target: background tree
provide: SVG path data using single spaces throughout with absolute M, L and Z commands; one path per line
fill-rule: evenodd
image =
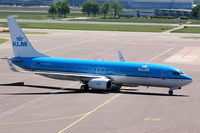
M 88 18 L 92 12 L 92 1 L 90 0 L 85 2 L 84 2 L 82 10 L 83 13 L 87 13 L 88 14 Z
M 117 17 L 122 9 L 122 7 L 120 3 L 116 0 L 114 0 L 113 2 L 112 0 L 111 7 L 112 8 L 114 13 L 114 17 L 116 18 L 116 15 Z
M 89 18 L 90 14 L 93 14 L 95 17 L 98 12 L 99 14 L 100 7 L 98 3 L 96 2 L 94 2 L 90 0 L 85 2 L 84 2 L 82 10 L 83 13 L 87 13 Z
M 55 7 L 57 11 L 58 16 L 60 17 L 62 13 L 62 1 L 61 0 L 57 0 L 55 3 Z
M 100 7 L 98 3 L 96 2 L 92 2 L 92 8 L 91 9 L 93 16 L 97 17 L 96 16 L 99 12 L 100 11 Z
M 64 0 L 61 5 L 61 14 L 65 16 L 66 18 L 66 14 L 69 13 L 70 13 L 70 8 L 69 4 L 67 0 Z
M 49 14 L 51 14 L 53 18 L 55 16 L 53 15 L 57 13 L 55 5 L 55 3 L 52 3 L 50 6 L 49 11 L 48 9 Z
M 53 18 L 54 16 L 52 15 L 57 14 L 58 14 L 59 18 L 62 14 L 63 15 L 66 17 L 66 14 L 69 13 L 70 13 L 70 6 L 68 2 L 68 0 L 57 0 L 56 2 L 52 3 L 48 11 L 50 15 L 51 13 Z
M 192 16 L 195 18 L 200 18 L 200 5 L 196 5 L 198 6 L 193 7 L 192 12 Z
M 108 2 L 104 2 L 103 7 L 102 5 L 101 12 L 103 13 L 104 17 L 104 19 L 109 12 L 110 10 L 110 3 Z

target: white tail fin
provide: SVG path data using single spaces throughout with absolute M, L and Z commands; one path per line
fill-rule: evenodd
M 43 55 L 45 54 L 40 53 L 34 49 L 24 33 L 16 22 L 15 18 L 12 17 L 8 17 L 7 19 L 10 32 L 11 39 L 14 55 L 16 57 L 46 57 L 46 55 Z

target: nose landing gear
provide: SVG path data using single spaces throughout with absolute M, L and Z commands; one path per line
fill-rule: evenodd
M 168 93 L 171 97 L 173 94 L 173 90 L 177 90 L 182 88 L 180 87 L 176 87 L 174 88 L 170 88 L 168 92 Z

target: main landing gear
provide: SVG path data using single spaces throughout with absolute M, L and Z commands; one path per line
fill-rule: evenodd
M 80 89 L 85 92 L 89 91 L 89 86 L 87 85 L 81 85 Z
M 169 90 L 168 93 L 171 97 L 173 94 L 173 90 Z

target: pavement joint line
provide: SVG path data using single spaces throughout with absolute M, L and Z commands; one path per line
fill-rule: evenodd
M 21 105 L 11 109 L 7 111 L 0 114 L 0 118 L 2 118 L 8 115 L 18 111 L 19 110 L 20 110 L 29 106 L 42 100 L 48 97 L 53 96 L 51 95 L 44 95 L 42 96 L 41 96 L 37 98 L 27 102 Z M 64 90 L 65 86 L 60 89 L 60 90 Z M 50 93 L 53 94 L 58 93 L 56 92 L 52 92 L 54 93 Z
M 83 114 L 76 115 L 63 117 L 57 118 L 39 120 L 27 121 L 12 122 L 10 122 L 0 123 L 0 125 L 7 125 L 22 124 L 30 124 L 37 123 L 46 122 L 55 121 L 67 119 L 79 117 L 84 115 L 87 113 L 83 113 Z
M 148 60 L 147 62 L 151 62 L 156 59 L 165 54 L 176 48 L 177 47 L 172 47 L 166 50 L 160 54 Z
M 70 128 L 75 125 L 79 122 L 87 117 L 101 108 L 105 105 L 109 103 L 119 96 L 121 95 L 119 94 L 117 94 L 113 96 L 106 101 L 101 104 L 92 110 L 87 113 L 83 116 L 68 126 L 57 133 L 62 133 L 69 129 Z
M 58 47 L 51 48 L 44 50 L 41 51 L 45 53 L 46 53 L 51 51 L 66 47 L 73 46 L 78 44 L 82 44 L 93 41 L 98 40 L 99 40 L 112 37 L 113 35 L 105 37 L 99 38 L 101 37 L 95 37 L 91 39 L 84 40 L 79 42 L 73 43 L 66 45 Z
M 0 114 L 0 118 L 2 118 L 17 111 L 24 108 L 29 106 L 42 100 L 46 98 L 47 96 L 48 95 L 43 95 L 45 96 L 42 96 L 32 100 L 21 105 L 9 110 L 5 112 Z

